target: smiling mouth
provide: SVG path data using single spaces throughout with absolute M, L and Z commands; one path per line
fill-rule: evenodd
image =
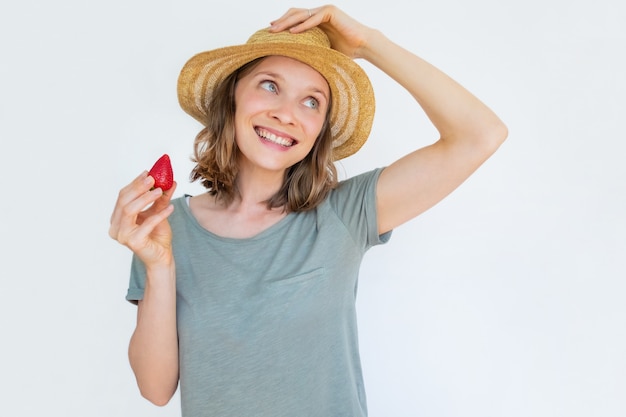
M 284 147 L 290 147 L 294 145 L 296 141 L 290 138 L 281 137 L 274 134 L 264 129 L 260 128 L 255 128 L 255 132 L 256 132 L 258 136 L 267 141 Z

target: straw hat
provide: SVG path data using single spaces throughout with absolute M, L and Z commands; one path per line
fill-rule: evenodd
M 209 117 L 207 110 L 212 93 L 216 86 L 239 67 L 257 58 L 272 55 L 279 55 L 294 58 L 311 66 L 324 76 L 330 87 L 332 99 L 331 120 L 331 130 L 333 138 L 334 159 L 339 160 L 357 152 L 367 139 L 372 125 L 375 108 L 375 101 L 372 86 L 364 70 L 349 57 L 331 48 L 329 39 L 321 29 L 316 27 L 301 33 L 293 34 L 287 31 L 271 34 L 268 29 L 259 30 L 250 37 L 246 44 L 226 47 L 200 53 L 192 57 L 182 68 L 178 81 L 178 97 L 180 105 L 186 112 L 206 126 Z

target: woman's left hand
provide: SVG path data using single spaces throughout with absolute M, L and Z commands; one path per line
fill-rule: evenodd
M 291 8 L 281 17 L 271 22 L 271 31 L 276 32 L 285 30 L 289 30 L 294 33 L 302 32 L 313 27 L 318 26 L 328 35 L 332 48 L 352 58 L 362 58 L 360 51 L 366 46 L 368 37 L 371 29 L 355 20 L 334 5 L 326 5 L 324 6 L 310 9 L 296 8 Z

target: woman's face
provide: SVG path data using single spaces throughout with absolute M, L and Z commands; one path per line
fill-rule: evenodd
M 271 56 L 264 59 L 249 72 L 238 81 L 235 91 L 235 129 L 236 141 L 240 151 L 240 169 L 245 169 L 246 165 L 258 169 L 282 172 L 303 159 L 312 148 L 323 126 L 330 100 L 330 92 L 328 84 L 322 75 L 311 67 L 295 59 L 279 56 Z

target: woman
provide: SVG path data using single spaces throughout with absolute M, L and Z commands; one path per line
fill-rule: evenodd
M 145 172 L 121 190 L 111 220 L 110 235 L 134 252 L 128 300 L 138 303 L 137 325 L 129 346 L 129 358 L 142 394 L 157 405 L 167 404 L 180 383 L 183 416 L 366 416 L 367 411 L 359 358 L 355 313 L 357 275 L 362 256 L 371 246 L 386 242 L 391 230 L 430 208 L 457 187 L 497 149 L 507 136 L 506 127 L 488 107 L 436 68 L 386 38 L 381 32 L 360 24 L 332 5 L 311 9 L 291 9 L 267 28 L 254 34 L 246 44 L 200 53 L 188 61 L 179 78 L 178 91 L 181 107 L 207 127 L 196 138 L 192 179 L 201 181 L 208 193 L 171 200 L 174 190 L 150 190 L 155 181 Z M 369 135 L 374 111 L 374 98 L 369 80 L 353 58 L 365 59 L 383 71 L 411 93 L 441 135 L 437 141 L 389 165 L 338 183 L 333 162 L 356 152 Z

